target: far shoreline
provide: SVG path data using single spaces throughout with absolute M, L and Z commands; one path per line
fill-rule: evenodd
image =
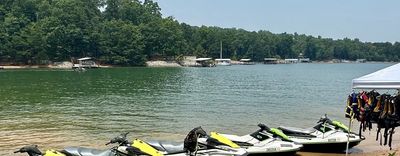
M 128 67 L 148 67 L 152 68 L 153 67 L 187 67 L 181 65 L 175 61 L 147 61 L 145 66 L 125 66 L 111 65 L 107 65 L 103 64 L 98 67 L 101 68 L 109 68 Z M 0 65 L 0 70 L 25 69 L 74 69 L 71 67 L 59 66 L 53 65 Z M 321 61 L 312 61 L 314 62 L 306 63 L 300 63 L 303 64 L 378 64 L 378 63 L 382 64 L 386 64 L 399 63 L 397 62 L 377 61 L 370 61 L 363 63 L 355 62 L 341 62 Z M 255 64 L 265 64 L 262 62 L 255 62 Z M 295 63 L 293 64 L 297 64 L 299 63 Z M 283 64 L 285 63 L 280 63 Z M 235 65 L 237 64 L 232 64 Z

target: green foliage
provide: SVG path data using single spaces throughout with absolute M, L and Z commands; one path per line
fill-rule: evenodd
M 1 0 L 0 5 L 0 63 L 23 64 L 45 64 L 51 61 L 68 61 L 75 58 L 89 56 L 97 58 L 102 63 L 118 65 L 137 66 L 144 65 L 147 60 L 159 59 L 170 60 L 179 60 L 185 55 L 194 55 L 198 57 L 205 57 L 220 58 L 220 45 L 221 41 L 223 57 L 238 60 L 244 58 L 250 58 L 256 61 L 261 61 L 266 57 L 289 58 L 296 58 L 301 54 L 314 60 L 349 59 L 347 60 L 364 59 L 372 61 L 400 61 L 400 43 L 378 43 L 362 42 L 357 39 L 350 39 L 346 38 L 337 40 L 326 38 L 309 36 L 301 34 L 274 34 L 268 31 L 251 32 L 242 29 L 211 27 L 203 26 L 199 27 L 181 23 L 170 17 L 162 17 L 160 8 L 157 3 L 151 0 L 34 0 Z
M 143 44 L 142 37 L 137 26 L 131 25 L 130 23 L 119 20 L 112 20 L 104 22 L 101 28 L 100 33 L 100 47 L 101 55 L 100 60 L 107 64 L 126 65 L 145 65 L 145 56 L 143 50 L 144 45 Z

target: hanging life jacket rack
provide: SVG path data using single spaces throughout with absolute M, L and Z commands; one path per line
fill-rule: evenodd
M 377 124 L 377 128 L 376 141 L 380 141 L 380 145 L 389 146 L 390 150 L 392 149 L 392 144 L 393 134 L 396 127 L 400 126 L 400 91 L 399 89 L 397 95 L 391 95 L 387 92 L 383 94 L 378 93 L 375 89 L 369 92 L 363 90 L 358 93 L 353 92 L 348 96 L 347 101 L 345 113 L 345 117 L 350 119 L 349 126 L 350 128 L 353 118 L 360 122 L 359 132 L 360 138 L 367 128 L 370 132 L 373 123 Z M 346 149 L 346 154 L 348 153 Z M 383 133 L 381 132 L 383 129 Z

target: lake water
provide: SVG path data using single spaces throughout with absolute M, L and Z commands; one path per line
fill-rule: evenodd
M 27 144 L 38 144 L 42 149 L 53 148 L 58 149 L 69 145 L 107 148 L 103 145 L 112 137 L 122 132 L 130 132 L 130 138 L 182 140 L 188 131 L 197 126 L 201 126 L 207 131 L 215 131 L 227 133 L 244 134 L 257 130 L 257 123 L 264 123 L 272 127 L 283 125 L 306 127 L 313 125 L 325 112 L 332 118 L 345 122 L 344 113 L 346 97 L 351 91 L 351 79 L 358 77 L 391 65 L 379 63 L 365 64 L 287 64 L 275 65 L 231 66 L 211 68 L 119 68 L 90 70 L 82 73 L 65 70 L 48 70 L 44 69 L 30 70 L 0 70 L 0 155 L 11 155 L 12 151 Z

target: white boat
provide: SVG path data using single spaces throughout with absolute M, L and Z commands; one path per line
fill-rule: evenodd
M 230 66 L 231 64 L 231 59 L 215 59 L 215 64 L 221 66 Z
M 218 66 L 230 66 L 231 64 L 231 59 L 224 59 L 222 56 L 222 40 L 220 43 L 220 57 L 219 59 L 215 59 L 215 64 Z

